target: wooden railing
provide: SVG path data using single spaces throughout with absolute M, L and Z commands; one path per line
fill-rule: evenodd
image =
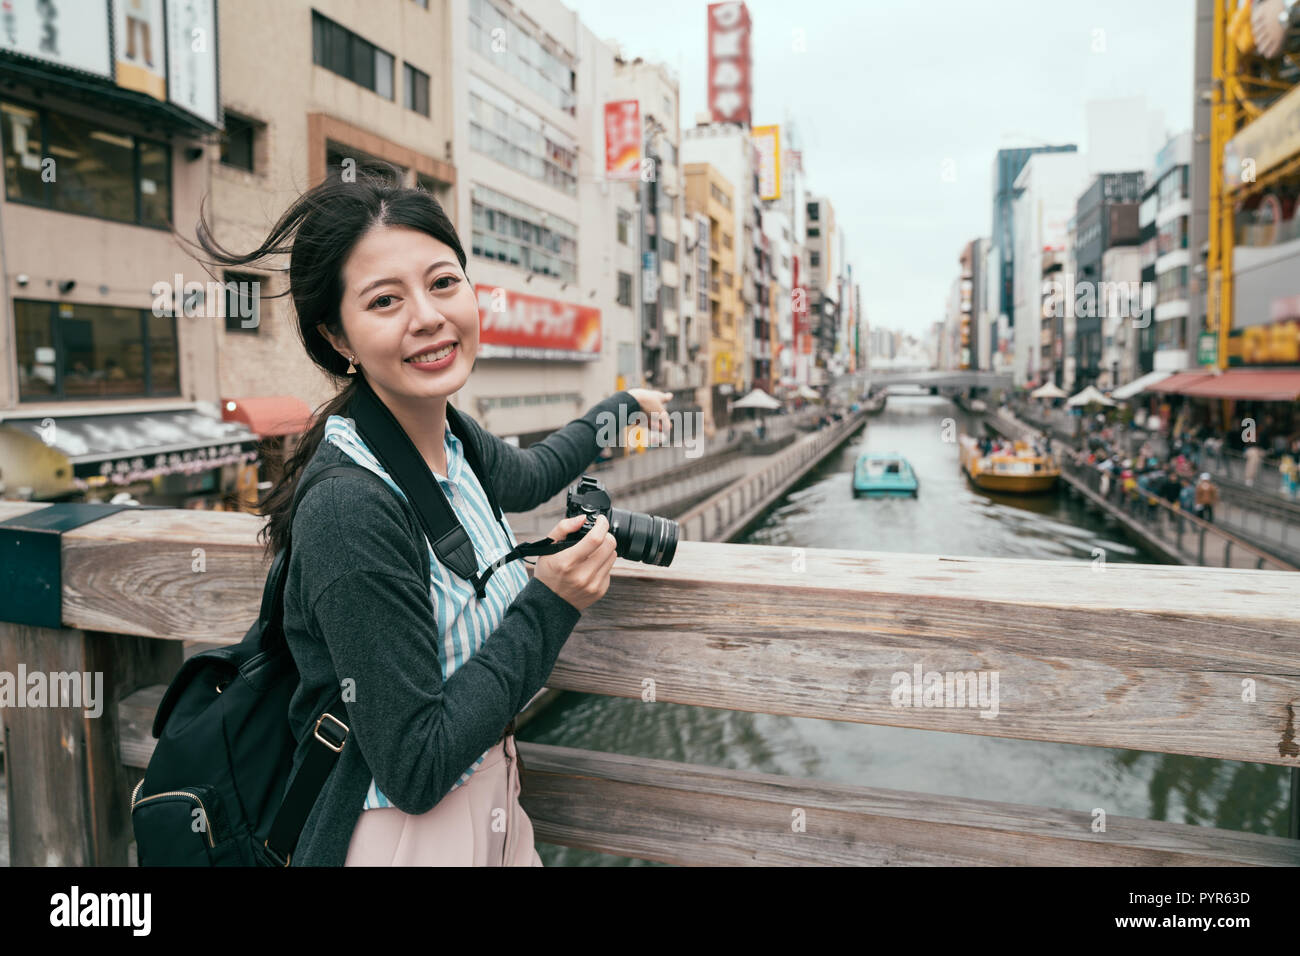
M 1293 575 L 1266 571 L 1039 561 L 721 544 L 686 540 L 669 568 L 618 561 L 607 596 L 583 614 L 547 683 L 553 688 L 630 698 L 649 708 L 665 702 L 760 713 L 1300 766 L 1295 710 L 1300 702 L 1300 628 Z M 524 805 L 540 841 L 678 864 L 1300 864 L 1300 840 L 1107 815 L 1100 831 L 1093 803 L 1053 808 L 955 798 L 524 743 Z M 255 537 L 261 519 L 248 514 L 130 509 L 63 532 L 58 538 L 57 619 L 48 626 L 0 623 L 0 671 L 103 671 L 110 705 L 97 720 L 67 707 L 6 710 L 10 843 L 13 864 L 123 864 L 131 841 L 126 796 L 153 744 L 144 729 L 186 641 L 238 642 L 255 616 L 267 566 Z M 897 689 L 917 673 L 969 675 L 997 692 L 991 699 L 914 696 Z M 0 522 L 43 506 L 3 502 Z

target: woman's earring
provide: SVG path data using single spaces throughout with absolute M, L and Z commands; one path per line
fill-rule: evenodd
M 355 356 L 349 356 L 349 365 L 346 374 L 350 376 L 355 374 L 356 370 L 354 366 Z

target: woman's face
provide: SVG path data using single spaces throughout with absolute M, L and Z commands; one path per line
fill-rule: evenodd
M 475 294 L 451 248 L 428 234 L 402 226 L 375 226 L 362 237 L 344 263 L 342 300 L 340 306 L 344 335 L 341 340 L 321 330 L 346 359 L 355 354 L 355 361 L 378 393 L 414 399 L 451 396 L 465 384 L 474 363 L 479 343 L 479 315 Z M 418 355 L 418 362 L 407 361 Z

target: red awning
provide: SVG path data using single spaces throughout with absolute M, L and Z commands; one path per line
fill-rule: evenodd
M 313 414 L 308 405 L 294 396 L 270 396 L 222 400 L 222 410 L 223 420 L 244 422 L 257 436 L 274 436 L 303 433 L 309 426 Z
M 1174 374 L 1162 381 L 1154 383 L 1147 389 L 1153 392 L 1185 394 L 1188 387 L 1215 377 L 1213 374 L 1200 371 L 1182 371 Z
M 1230 369 L 1219 375 L 1213 375 L 1182 390 L 1183 394 L 1190 396 L 1229 399 L 1290 402 L 1300 398 L 1300 369 Z

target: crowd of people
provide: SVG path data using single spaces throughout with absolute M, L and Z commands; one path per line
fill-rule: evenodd
M 1103 414 L 1086 418 L 1082 446 L 1067 449 L 1068 457 L 1077 465 L 1094 469 L 1100 473 L 1099 490 L 1102 497 L 1151 518 L 1157 517 L 1161 500 L 1171 508 L 1212 523 L 1221 492 L 1211 474 L 1205 470 L 1214 459 L 1222 469 L 1222 441 L 1211 434 L 1203 438 L 1179 437 L 1168 443 L 1116 421 L 1109 421 Z
M 1131 508 L 1145 505 L 1145 514 L 1154 518 L 1160 499 L 1171 507 L 1211 523 L 1220 497 L 1219 489 L 1209 472 L 1196 472 L 1196 466 L 1183 449 L 1166 460 L 1150 452 L 1149 447 L 1144 447 L 1135 458 L 1122 458 L 1118 452 L 1093 451 L 1076 454 L 1076 461 L 1094 467 L 1100 474 L 1100 492 L 1102 497 L 1120 503 L 1127 502 Z
M 1240 442 L 1237 434 L 1226 436 L 1205 425 L 1196 428 L 1177 420 L 1170 437 L 1131 426 L 1112 414 L 1098 413 L 1081 418 L 1077 432 L 1085 449 L 1078 458 L 1095 468 L 1109 461 L 1105 469 L 1122 489 L 1124 471 L 1130 471 L 1138 492 L 1149 492 L 1186 510 L 1212 517 L 1213 503 L 1196 508 L 1197 486 L 1207 486 L 1198 496 L 1204 500 L 1218 497 L 1212 473 L 1229 475 L 1249 487 L 1261 487 L 1270 492 L 1276 485 L 1259 480 L 1266 462 L 1278 468 L 1280 492 L 1293 499 L 1300 498 L 1300 434 L 1287 435 L 1267 421 L 1260 422 L 1260 441 Z

